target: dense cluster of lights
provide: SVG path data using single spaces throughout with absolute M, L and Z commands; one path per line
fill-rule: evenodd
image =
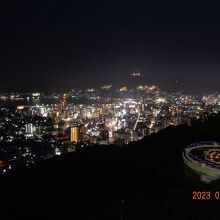
M 15 146 L 14 142 L 21 141 L 23 147 L 18 147 L 11 151 L 17 153 L 9 154 L 8 161 L 15 157 L 16 159 L 25 158 L 26 163 L 29 167 L 33 162 L 43 158 L 47 158 L 67 152 L 74 151 L 80 146 L 95 144 L 107 145 L 112 143 L 120 145 L 139 140 L 145 136 L 165 128 L 170 125 L 190 124 L 190 118 L 199 118 L 203 112 L 218 112 L 220 109 L 220 97 L 217 93 L 207 96 L 197 96 L 187 95 L 180 93 L 168 93 L 160 90 L 158 86 L 145 84 L 137 86 L 136 89 L 130 89 L 126 86 L 113 89 L 112 84 L 107 84 L 98 89 L 92 88 L 78 89 L 74 89 L 64 94 L 60 94 L 54 93 L 49 95 L 45 95 L 41 93 L 34 93 L 20 94 L 16 93 L 4 94 L 0 94 L 1 101 L 10 100 L 15 103 L 19 100 L 24 100 L 23 104 L 16 105 L 16 108 L 5 107 L 0 109 L 2 117 L 0 123 L 0 144 L 6 153 L 10 147 L 4 148 L 8 145 Z M 35 152 L 30 146 L 29 142 L 41 144 L 40 151 Z M 12 163 L 7 163 L 11 167 Z M 47 147 L 45 152 L 45 145 Z

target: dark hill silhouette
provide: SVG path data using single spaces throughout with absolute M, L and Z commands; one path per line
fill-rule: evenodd
M 171 126 L 142 140 L 123 147 L 111 146 L 98 146 L 83 148 L 78 151 L 45 161 L 31 168 L 21 169 L 0 178 L 1 196 L 1 209 L 2 213 L 6 214 L 7 219 L 18 219 L 26 217 L 30 219 L 34 218 L 45 219 L 109 219 L 120 220 L 120 210 L 121 200 L 124 200 L 123 216 L 125 220 L 136 219 L 205 219 L 213 217 L 218 217 L 220 210 L 220 200 L 192 200 L 192 191 L 211 191 L 212 193 L 220 189 L 219 181 L 209 184 L 205 184 L 195 179 L 190 178 L 186 176 L 186 168 L 183 163 L 181 153 L 186 145 L 197 141 L 208 140 L 220 140 L 220 114 L 202 120 L 192 121 L 192 126 L 190 127 L 183 125 L 175 127 Z

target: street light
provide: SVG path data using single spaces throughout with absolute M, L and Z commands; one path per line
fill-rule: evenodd
M 121 220 L 123 220 L 123 210 L 124 200 L 121 200 Z

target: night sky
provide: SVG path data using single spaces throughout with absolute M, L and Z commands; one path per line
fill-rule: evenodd
M 58 89 L 63 90 L 75 87 L 94 86 L 107 82 L 126 84 L 131 83 L 130 73 L 140 71 L 143 75 L 143 83 L 157 83 L 162 89 L 173 90 L 181 90 L 199 93 L 219 90 L 220 73 L 220 1 L 205 1 L 181 0 L 127 1 L 87 0 L 73 1 L 57 1 L 53 0 L 35 1 L 30 0 L 24 1 L 5 1 L 1 3 L 0 22 L 1 29 L 0 36 L 0 90 L 53 90 Z

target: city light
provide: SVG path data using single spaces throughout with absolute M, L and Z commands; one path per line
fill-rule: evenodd
M 160 90 L 158 86 L 150 84 L 144 84 L 137 86 L 136 91 L 126 86 L 113 89 L 108 93 L 103 92 L 103 90 L 108 90 L 114 86 L 107 84 L 99 88 L 73 89 L 63 94 L 50 95 L 47 103 L 43 102 L 46 96 L 39 93 L 32 93 L 30 97 L 39 97 L 37 102 L 32 102 L 28 105 L 16 105 L 16 109 L 4 107 L 0 109 L 3 118 L 0 123 L 0 127 L 3 131 L 0 140 L 12 145 L 17 140 L 24 142 L 22 146 L 16 149 L 18 153 L 11 156 L 19 160 L 21 155 L 27 161 L 26 165 L 29 166 L 39 158 L 49 158 L 56 155 L 61 155 L 65 152 L 71 152 L 76 151 L 78 144 L 85 145 L 94 145 L 127 144 L 133 141 L 138 141 L 146 136 L 159 131 L 171 125 L 185 124 L 190 125 L 191 118 L 200 118 L 204 112 L 215 113 L 220 110 L 220 97 L 218 94 L 214 95 L 198 96 L 186 95 L 182 93 L 168 93 Z M 47 142 L 48 150 L 38 156 L 39 152 L 32 152 L 32 150 L 25 142 L 32 141 L 43 146 Z M 25 101 L 31 94 L 4 94 L 7 99 L 12 99 L 16 102 L 15 98 L 23 98 Z M 75 99 L 79 100 L 83 98 L 83 102 L 79 101 L 75 104 Z M 214 155 L 210 153 L 210 158 L 213 159 Z M 34 159 L 30 159 L 33 155 L 37 155 Z M 10 124 L 10 130 L 7 130 Z

